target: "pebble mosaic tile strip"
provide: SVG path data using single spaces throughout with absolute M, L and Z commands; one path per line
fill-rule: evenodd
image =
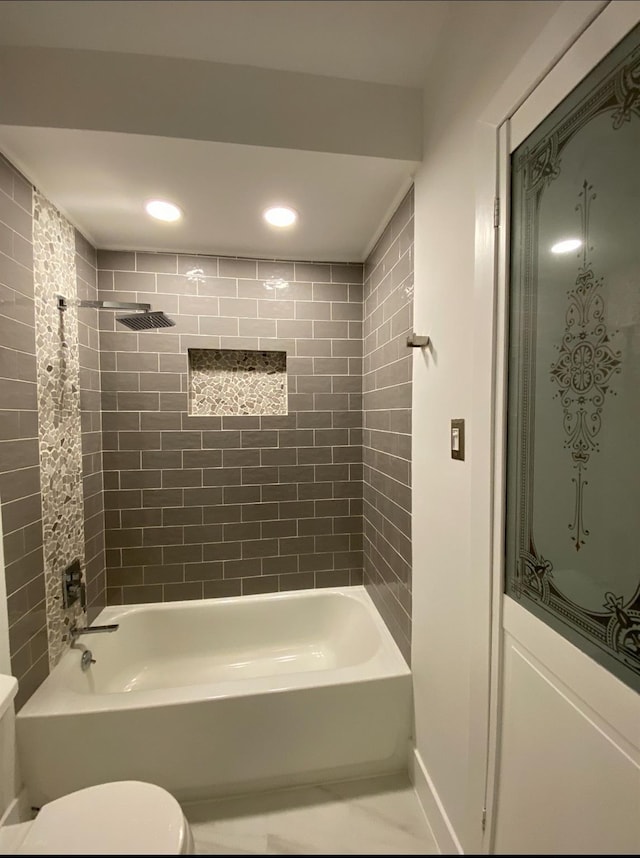
M 286 352 L 220 349 L 189 349 L 189 412 L 190 416 L 284 415 L 288 413 L 287 400 Z
M 57 663 L 64 650 L 68 623 L 76 617 L 82 625 L 83 617 L 79 602 L 66 611 L 62 604 L 62 578 L 64 569 L 77 558 L 84 571 L 84 535 L 78 327 L 74 229 L 39 192 L 34 191 L 33 243 L 40 463 L 41 469 L 42 509 L 49 658 L 51 668 Z M 58 310 L 57 295 L 67 297 L 67 310 Z

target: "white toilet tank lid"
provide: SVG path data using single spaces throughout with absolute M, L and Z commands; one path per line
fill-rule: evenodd
M 47 803 L 40 811 L 19 849 L 19 854 L 95 854 L 180 854 L 184 852 L 188 838 L 188 827 L 180 806 L 170 793 L 156 785 L 135 781 L 120 781 L 86 788 Z

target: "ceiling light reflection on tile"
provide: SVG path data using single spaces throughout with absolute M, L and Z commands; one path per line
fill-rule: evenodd
M 195 267 L 188 270 L 185 275 L 187 280 L 192 283 L 196 283 L 196 284 L 205 282 L 205 274 L 203 268 Z
M 264 287 L 268 290 L 274 292 L 280 292 L 287 289 L 290 285 L 288 281 L 280 277 L 273 277 L 263 282 Z

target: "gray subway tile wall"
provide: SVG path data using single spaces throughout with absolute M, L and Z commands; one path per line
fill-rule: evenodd
M 413 326 L 413 241 L 414 237 L 413 194 L 412 188 L 399 206 L 365 263 L 364 272 L 364 293 L 363 400 L 364 422 L 363 444 L 364 580 L 366 587 L 408 662 L 411 654 L 411 437 L 412 349 L 406 346 L 406 339 Z
M 412 194 L 407 195 L 364 266 L 360 265 L 227 258 L 168 254 L 96 251 L 79 233 L 75 234 L 75 273 L 79 298 L 149 302 L 176 318 L 177 326 L 166 331 L 133 333 L 117 326 L 114 313 L 79 309 L 79 340 L 85 553 L 90 621 L 104 604 L 220 597 L 364 582 L 408 660 L 411 618 L 410 513 L 411 353 L 403 345 L 412 320 Z M 31 185 L 3 159 L 0 163 L 0 395 L 0 489 L 13 673 L 20 679 L 19 707 L 48 674 L 34 323 Z M 227 348 L 287 351 L 288 415 L 190 417 L 187 412 L 187 349 Z M 265 290 L 264 280 L 272 277 L 290 280 L 284 292 Z M 195 266 L 204 272 L 196 279 L 186 276 Z
M 107 599 L 110 604 L 219 597 L 313 587 L 362 583 L 362 265 L 275 261 L 172 254 L 98 251 L 99 299 L 150 302 L 177 321 L 174 328 L 132 334 L 118 327 L 113 314 L 100 314 L 107 565 Z M 287 352 L 288 410 L 287 415 L 200 417 L 187 415 L 188 348 L 279 350 Z M 264 287 L 268 278 L 283 278 L 290 286 L 278 291 Z
M 0 154 L 0 340 L 0 499 L 8 608 L 11 669 L 20 682 L 15 706 L 19 709 L 48 674 L 50 667 L 45 566 L 43 554 L 42 481 L 38 435 L 37 350 L 35 330 L 33 225 L 34 221 L 33 186 Z M 83 464 L 83 521 L 90 620 L 105 603 L 105 569 L 99 347 L 99 335 L 96 311 L 81 309 L 78 315 L 80 382 L 80 427 Z M 73 265 L 78 297 L 97 299 L 95 249 L 76 231 Z
M 2 513 L 5 574 L 8 604 L 9 634 L 12 673 L 20 680 L 16 704 L 19 708 L 49 673 L 46 613 L 38 434 L 32 225 L 32 188 L 22 175 L 0 156 L 0 497 Z

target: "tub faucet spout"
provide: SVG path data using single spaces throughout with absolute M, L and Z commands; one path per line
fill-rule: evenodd
M 114 632 L 119 628 L 119 624 L 112 624 L 91 626 L 80 628 L 78 628 L 75 623 L 70 626 L 69 633 L 72 644 L 73 645 L 81 635 L 89 634 Z

